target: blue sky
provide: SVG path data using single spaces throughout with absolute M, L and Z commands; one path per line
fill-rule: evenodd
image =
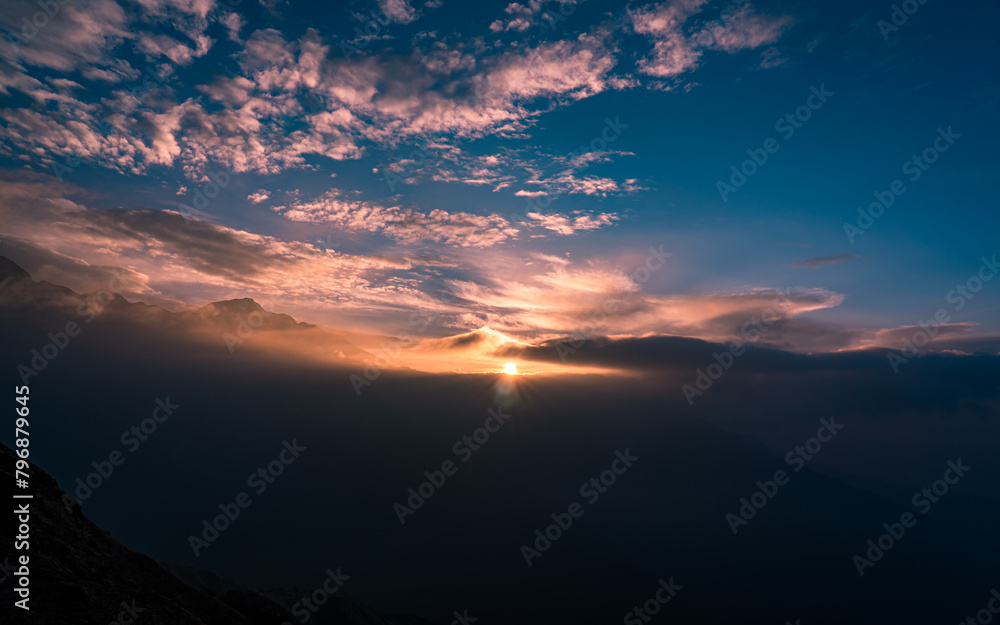
M 201 0 L 87 1 L 62 3 L 51 17 L 27 0 L 4 4 L 0 58 L 1 252 L 39 276 L 83 290 L 100 287 L 102 272 L 125 267 L 137 286 L 126 296 L 175 308 L 244 295 L 309 321 L 395 333 L 411 310 L 439 309 L 449 319 L 443 335 L 488 326 L 531 340 L 571 333 L 586 313 L 620 292 L 641 292 L 641 306 L 612 315 L 606 332 L 617 335 L 678 334 L 719 340 L 789 287 L 796 298 L 775 344 L 804 352 L 888 346 L 946 304 L 945 297 L 997 252 L 997 69 L 1000 4 L 981 0 L 958 7 L 935 0 L 905 5 L 914 12 L 892 30 L 893 3 L 754 2 L 584 2 L 466 3 L 389 0 L 324 5 Z M 954 314 L 944 349 L 975 351 L 975 342 L 998 333 L 999 279 Z M 908 189 L 852 244 L 843 228 L 897 178 Z M 778 147 L 745 183 L 723 198 L 718 185 L 772 137 Z M 915 182 L 901 169 L 948 128 L 959 136 Z M 673 253 L 666 265 L 640 285 L 631 276 L 652 245 Z M 228 182 L 198 214 L 185 211 L 213 179 Z M 790 137 L 776 122 L 798 109 L 810 115 Z M 833 95 L 806 111 L 814 88 Z M 442 288 L 457 294 L 458 301 L 440 302 Z M 33 35 L 22 18 L 44 23 Z M 55 165 L 79 157 L 71 172 Z

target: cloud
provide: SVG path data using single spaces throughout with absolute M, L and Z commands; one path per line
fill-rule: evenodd
M 603 197 L 635 193 L 646 188 L 635 179 L 616 180 L 612 178 L 583 173 L 586 168 L 596 164 L 611 162 L 620 156 L 635 156 L 632 152 L 608 150 L 592 150 L 587 146 L 580 146 L 579 151 L 568 154 L 551 154 L 540 148 L 516 148 L 502 147 L 481 156 L 457 147 L 451 142 L 432 140 L 414 150 L 412 145 L 405 148 L 407 156 L 391 162 L 381 168 L 386 181 L 393 189 L 400 184 L 417 184 L 425 180 L 492 187 L 494 192 L 516 185 L 527 187 L 514 191 L 514 196 L 529 198 L 578 194 Z M 602 127 L 594 125 L 594 133 L 600 133 Z
M 748 4 L 734 12 L 730 12 L 722 21 L 713 21 L 692 36 L 692 40 L 700 46 L 711 49 L 724 51 L 730 53 L 748 49 L 752 49 L 775 42 L 795 21 L 789 16 L 768 16 L 755 13 L 752 5 Z
M 886 350 L 859 350 L 834 353 L 806 354 L 779 350 L 765 345 L 745 344 L 737 365 L 725 371 L 723 383 L 695 397 L 697 406 L 711 414 L 711 405 L 726 406 L 745 419 L 746 397 L 754 396 L 764 403 L 751 409 L 762 416 L 780 411 L 779 405 L 792 401 L 822 406 L 839 414 L 854 410 L 874 396 L 880 397 L 875 412 L 882 414 L 933 407 L 941 414 L 951 414 L 960 407 L 982 415 L 995 413 L 997 386 L 990 383 L 990 375 L 1000 371 L 1000 357 L 982 354 L 970 357 L 944 353 L 919 356 L 910 365 L 906 376 L 896 375 L 889 364 Z M 716 361 L 716 355 L 729 352 L 731 344 L 677 336 L 648 336 L 621 338 L 595 337 L 582 342 L 574 338 L 549 340 L 530 347 L 514 346 L 503 356 L 572 366 L 639 371 L 660 375 L 671 390 L 666 399 L 680 407 L 689 406 L 682 391 L 682 384 L 694 385 L 698 370 Z M 567 354 L 566 345 L 573 344 L 573 350 Z
M 545 190 L 539 194 L 547 195 L 580 194 L 584 195 L 606 197 L 613 194 L 624 193 L 631 193 L 643 189 L 635 179 L 626 179 L 623 183 L 607 177 L 590 175 L 579 175 L 571 168 L 549 177 L 539 177 L 527 180 L 526 184 L 539 186 Z M 519 195 L 531 197 L 524 192 Z
M 377 232 L 401 242 L 410 244 L 441 243 L 463 247 L 488 247 L 502 242 L 516 235 L 519 231 L 503 217 L 496 214 L 485 216 L 464 212 L 449 212 L 439 209 L 424 213 L 414 208 L 397 206 L 387 207 L 371 202 L 346 198 L 344 191 L 333 189 L 314 200 L 274 208 L 291 221 L 330 223 L 349 232 Z
M 248 35 L 236 57 L 240 73 L 217 75 L 202 84 L 180 85 L 176 67 L 208 53 L 212 42 L 203 34 L 207 19 L 235 28 L 231 14 L 204 16 L 202 8 L 191 8 L 186 14 L 162 4 L 142 18 L 180 20 L 186 41 L 160 33 L 135 35 L 135 44 L 148 56 L 168 59 L 172 62 L 148 67 L 146 78 L 122 61 L 109 59 L 117 44 L 109 29 L 116 23 L 125 34 L 126 19 L 111 19 L 84 45 L 62 49 L 46 64 L 67 72 L 80 65 L 108 80 L 133 79 L 137 82 L 102 99 L 85 90 L 48 86 L 20 71 L 1 77 L 0 89 L 18 88 L 31 96 L 36 104 L 0 110 L 7 124 L 3 131 L 7 154 L 48 166 L 56 159 L 72 157 L 127 173 L 144 173 L 152 166 L 178 166 L 194 180 L 221 164 L 233 171 L 269 174 L 307 166 L 307 156 L 317 155 L 336 160 L 360 158 L 367 146 L 391 147 L 418 137 L 449 135 L 453 139 L 471 139 L 491 133 L 519 137 L 542 113 L 612 88 L 615 53 L 606 33 L 513 48 L 501 54 L 480 56 L 436 42 L 409 55 L 357 55 L 348 59 L 335 54 L 318 31 L 309 28 L 298 40 L 290 41 L 276 29 L 262 29 Z M 201 95 L 176 99 L 183 88 Z M 66 55 L 75 48 L 80 59 Z
M 288 8 L 289 4 L 289 0 L 258 0 L 261 6 L 265 8 L 272 17 L 282 17 L 282 11 Z
M 578 152 L 567 155 L 548 155 L 544 158 L 535 157 L 529 160 L 523 157 L 511 161 L 531 174 L 523 183 L 531 187 L 540 188 L 539 191 L 519 190 L 515 195 L 526 197 L 535 197 L 543 195 L 556 195 L 577 194 L 605 197 L 617 194 L 630 194 L 644 189 L 635 178 L 618 181 L 607 177 L 581 173 L 585 169 L 596 164 L 612 162 L 618 156 L 634 156 L 634 153 L 610 150 L 594 150 L 582 145 Z
M 682 28 L 685 22 L 700 10 L 707 0 L 678 0 L 629 11 L 629 17 L 635 32 L 653 39 L 654 48 L 650 57 L 640 60 L 638 67 L 639 71 L 654 76 L 664 78 L 672 77 L 691 70 L 698 64 L 701 54 L 684 35 Z
M 410 4 L 410 0 L 378 0 L 378 4 L 381 11 L 393 22 L 403 24 L 407 24 L 414 21 L 419 17 L 416 11 Z
M 221 17 L 219 21 L 225 26 L 230 40 L 239 43 L 240 41 L 240 31 L 246 24 L 246 19 L 237 13 L 234 12 L 228 13 Z
M 491 186 L 498 191 L 516 184 L 526 186 L 514 192 L 515 197 L 534 197 L 578 194 L 603 197 L 635 193 L 645 188 L 635 179 L 616 180 L 610 177 L 581 173 L 587 168 L 595 164 L 611 162 L 617 157 L 635 155 L 630 152 L 605 150 L 590 151 L 582 145 L 579 152 L 568 154 L 550 154 L 541 149 L 534 148 L 530 150 L 502 148 L 486 156 L 477 156 L 450 146 L 427 155 L 419 166 L 411 159 L 402 159 L 388 166 L 389 170 L 395 172 L 405 171 L 410 175 L 393 181 L 414 184 L 427 177 L 435 181 Z
M 489 102 L 514 102 L 531 100 L 540 97 L 565 96 L 575 100 L 601 93 L 607 89 L 606 79 L 615 62 L 611 49 L 607 48 L 601 38 L 592 36 L 581 36 L 578 40 L 548 42 L 526 51 L 506 55 L 482 77 L 482 86 Z
M 802 323 L 808 313 L 838 306 L 844 300 L 842 295 L 821 289 L 778 289 L 759 287 L 726 292 L 661 294 L 645 292 L 644 283 L 636 279 L 650 266 L 657 267 L 658 280 L 664 280 L 677 269 L 673 261 L 650 259 L 648 252 L 630 255 L 615 262 L 598 257 L 583 261 L 536 254 L 526 261 L 501 248 L 477 254 L 478 265 L 489 268 L 464 278 L 449 279 L 449 289 L 464 305 L 465 311 L 449 320 L 451 327 L 467 328 L 489 327 L 501 332 L 534 340 L 567 335 L 639 335 L 658 333 L 725 341 L 739 337 L 765 313 L 772 317 L 772 327 L 766 338 L 778 342 L 786 336 L 777 327 L 780 321 Z M 805 349 L 817 347 L 814 339 Z
M 4 45 L 0 46 L 0 57 L 17 70 L 23 70 L 25 65 L 69 73 L 87 68 L 112 65 L 111 51 L 125 40 L 133 37 L 129 30 L 127 14 L 119 4 L 112 0 L 85 0 L 55 4 L 59 9 L 54 15 L 48 16 L 38 3 L 28 0 L 11 0 L 4 3 L 4 9 L 0 14 L 0 26 L 15 37 L 15 42 L 4 36 Z M 47 17 L 40 28 L 34 26 L 31 21 L 36 13 Z M 25 18 L 30 28 L 20 18 Z
M 843 264 L 851 261 L 854 257 L 852 254 L 844 253 L 827 256 L 813 257 L 788 265 L 789 267 L 810 268 L 817 268 L 823 266 L 830 265 Z
M 712 50 L 733 53 L 773 43 L 793 24 L 791 16 L 772 17 L 756 13 L 751 3 L 741 7 L 729 6 L 717 19 L 698 26 L 690 36 L 685 31 L 686 24 L 704 8 L 707 0 L 675 0 L 628 11 L 628 16 L 634 31 L 653 40 L 653 49 L 650 55 L 640 60 L 637 66 L 640 72 L 659 78 L 673 78 L 693 70 L 698 66 L 705 51 Z M 771 54 L 770 66 L 778 65 Z
M 188 222 L 177 212 L 142 209 L 95 210 L 66 198 L 68 186 L 13 181 L 0 187 L 0 217 L 5 224 L 4 248 L 15 261 L 43 257 L 39 251 L 26 254 L 25 249 L 44 250 L 63 259 L 25 265 L 33 273 L 48 264 L 50 273 L 72 288 L 93 283 L 90 267 L 124 267 L 141 276 L 143 299 L 198 303 L 245 296 L 281 300 L 284 309 L 308 320 L 373 328 L 403 323 L 414 310 L 435 310 L 444 328 L 476 329 L 485 326 L 533 339 L 585 333 L 638 335 L 653 332 L 724 339 L 740 334 L 740 325 L 782 301 L 781 316 L 787 318 L 838 305 L 843 297 L 823 290 L 800 290 L 784 295 L 766 289 L 714 294 L 645 295 L 634 269 L 648 264 L 642 256 L 615 263 L 599 258 L 573 262 L 568 258 L 506 250 L 495 245 L 518 234 L 516 228 L 500 217 L 382 206 L 352 199 L 335 190 L 312 201 L 274 209 L 290 219 L 306 223 L 333 224 L 346 232 L 378 232 L 397 241 L 454 245 L 453 253 L 444 259 L 438 252 L 422 255 L 354 255 L 332 251 L 328 245 L 319 246 L 262 235 L 195 219 Z M 445 303 L 436 296 L 443 286 L 455 296 Z M 588 226 L 573 219 L 568 227 Z M 670 272 L 669 261 L 659 271 Z
M 257 191 L 247 196 L 247 200 L 255 204 L 259 204 L 263 202 L 268 200 L 270 197 L 269 193 L 263 189 Z
M 178 212 L 123 208 L 96 210 L 67 197 L 80 191 L 55 182 L 6 182 L 0 186 L 0 219 L 5 224 L 0 251 L 36 275 L 81 291 L 93 290 L 113 270 L 126 269 L 135 284 L 129 296 L 151 302 L 168 302 L 175 307 L 246 296 L 281 301 L 283 310 L 311 321 L 362 328 L 404 327 L 412 311 L 433 310 L 440 320 L 435 333 L 450 328 L 466 331 L 487 326 L 499 332 L 534 342 L 569 336 L 683 336 L 721 343 L 751 338 L 758 346 L 795 352 L 826 353 L 900 347 L 920 326 L 886 328 L 843 327 L 811 317 L 810 313 L 839 306 L 845 296 L 825 289 L 750 287 L 730 291 L 660 293 L 646 289 L 650 283 L 671 283 L 680 267 L 667 256 L 653 263 L 645 250 L 613 260 L 599 257 L 580 259 L 503 248 L 496 243 L 515 238 L 519 231 L 501 217 L 378 206 L 333 191 L 312 201 L 274 209 L 301 224 L 334 224 L 344 232 L 376 232 L 403 243 L 453 245 L 447 256 L 436 250 L 423 254 L 348 254 L 334 251 L 335 237 L 321 245 L 286 240 L 194 219 L 187 222 Z M 925 351 L 975 353 L 1000 351 L 1000 338 L 976 336 L 974 323 L 953 323 L 942 326 Z M 534 226 L 565 234 L 612 222 L 612 217 L 579 215 L 538 223 Z M 639 280 L 641 268 L 657 267 L 655 281 Z M 444 288 L 454 296 L 443 302 L 437 294 Z
M 302 106 L 294 96 L 254 92 L 257 83 L 238 77 L 230 80 L 218 79 L 200 90 L 230 106 L 208 111 L 198 97 L 177 103 L 152 95 L 165 90 L 168 76 L 154 74 L 145 79 L 138 95 L 119 90 L 99 104 L 82 103 L 66 92 L 58 93 L 43 88 L 37 81 L 23 85 L 40 102 L 57 98 L 63 103 L 57 108 L 39 106 L 0 110 L 0 114 L 6 122 L 5 139 L 21 149 L 8 151 L 14 157 L 35 159 L 50 167 L 56 160 L 74 158 L 131 173 L 143 173 L 150 165 L 179 166 L 194 180 L 201 178 L 210 167 L 224 163 L 231 171 L 269 173 L 304 165 L 306 154 L 319 154 L 333 159 L 356 158 L 362 153 L 346 126 L 352 119 L 349 113 L 339 108 L 311 115 L 302 115 Z M 307 84 L 316 79 L 309 67 L 325 53 L 309 38 L 299 44 L 302 54 L 288 71 L 265 73 L 258 77 L 266 83 Z M 280 38 L 264 33 L 248 44 L 249 56 L 264 54 L 280 57 L 273 49 L 282 47 Z
M 895 328 L 880 329 L 869 333 L 859 342 L 862 346 L 868 347 L 875 346 L 901 350 L 906 342 L 912 342 L 915 335 L 925 336 L 929 334 L 921 325 L 908 325 Z M 933 336 L 930 336 L 927 342 L 932 346 L 926 349 L 930 351 L 937 350 L 933 343 L 948 343 L 952 345 L 955 339 L 966 339 L 974 330 L 978 324 L 971 322 L 958 322 L 954 323 L 944 323 L 933 326 Z
M 0 69 L 0 93 L 16 89 L 28 94 L 33 103 L 1 110 L 5 154 L 44 166 L 71 156 L 124 173 L 146 173 L 151 166 L 178 167 L 192 180 L 223 164 L 233 172 L 275 173 L 309 166 L 309 158 L 319 156 L 334 160 L 359 159 L 369 147 L 388 148 L 422 138 L 446 136 L 453 141 L 487 136 L 523 137 L 543 114 L 610 90 L 635 87 L 640 81 L 615 69 L 619 63 L 618 32 L 608 24 L 572 38 L 493 48 L 478 40 L 415 39 L 412 51 L 366 49 L 346 58 L 333 52 L 329 39 L 312 27 L 293 40 L 274 27 L 241 34 L 246 24 L 244 16 L 218 7 L 210 0 L 142 0 L 139 11 L 126 10 L 112 0 L 82 0 L 68 4 L 26 45 L 0 47 L 8 68 Z M 684 24 L 701 10 L 704 0 L 683 0 L 632 10 L 628 14 L 635 32 L 654 39 L 654 54 L 638 63 L 639 71 L 662 79 L 694 69 L 703 50 L 734 51 L 756 47 L 777 38 L 790 25 L 790 18 L 761 16 L 748 7 L 702 27 L 693 37 L 684 36 Z M 554 193 L 601 195 L 636 190 L 606 177 L 563 172 L 537 181 Z M 183 67 L 216 52 L 213 27 L 236 45 L 236 65 L 200 81 Z M 88 88 L 43 82 L 29 74 L 29 66 L 66 73 L 74 82 L 78 71 L 90 80 L 125 83 L 106 97 Z M 521 29 L 521 19 L 543 19 L 549 0 L 508 3 L 504 28 Z M 514 182 L 509 174 L 491 169 L 488 175 L 442 171 L 437 179 L 504 187 Z M 380 9 L 396 23 L 410 23 L 420 14 L 408 0 L 380 0 Z M 125 62 L 137 52 L 150 63 L 144 73 Z M 28 0 L 16 0 L 25 11 L 36 10 Z M 9 30 L 18 27 L 10 18 L 3 24 Z M 557 0 L 559 9 L 573 3 Z
M 529 0 L 524 3 L 515 2 L 507 5 L 505 11 L 510 17 L 505 20 L 496 20 L 490 24 L 490 31 L 499 32 L 509 31 L 522 32 L 526 30 L 535 22 L 541 13 L 543 19 L 551 20 L 552 18 L 547 13 L 543 15 L 543 7 L 557 0 Z M 576 5 L 576 0 L 558 0 L 559 7 Z
M 384 323 L 403 323 L 412 311 L 436 306 L 435 299 L 424 291 L 421 278 L 412 271 L 417 267 L 441 267 L 435 256 L 390 256 L 347 254 L 308 244 L 248 232 L 194 219 L 187 221 L 177 212 L 142 209 L 96 210 L 65 198 L 69 188 L 56 184 L 8 182 L 0 186 L 0 219 L 5 225 L 0 252 L 25 266 L 31 273 L 54 278 L 81 292 L 91 289 L 109 268 L 123 268 L 137 277 L 134 295 L 146 301 L 168 301 L 198 304 L 238 297 L 280 301 L 283 308 L 307 318 L 331 324 L 361 324 L 370 329 Z
M 214 42 L 208 37 L 199 35 L 194 38 L 194 45 L 187 45 L 168 36 L 157 34 L 147 34 L 137 39 L 137 46 L 151 59 L 161 56 L 165 56 L 173 63 L 179 65 L 188 65 L 195 59 L 206 55 Z
M 570 235 L 580 231 L 584 231 L 596 229 L 609 225 L 620 218 L 616 213 L 603 213 L 595 215 L 582 214 L 582 211 L 577 211 L 574 216 L 556 213 L 541 214 L 534 212 L 527 213 L 527 217 L 531 220 L 528 225 L 545 228 L 561 235 Z
M 532 22 L 528 19 L 524 17 L 518 17 L 507 21 L 497 20 L 490 24 L 490 30 L 494 32 L 509 31 L 523 32 L 529 28 Z
M 763 51 L 758 67 L 761 69 L 768 69 L 780 66 L 788 62 L 789 58 L 785 56 L 775 47 L 769 47 Z

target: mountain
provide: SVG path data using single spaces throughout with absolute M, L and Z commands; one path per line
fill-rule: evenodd
M 34 281 L 28 272 L 6 257 L 0 256 L 0 308 L 10 312 L 24 312 L 42 307 L 49 308 L 70 308 L 80 303 L 79 296 L 69 289 L 46 281 Z
M 0 287 L 6 287 L 8 284 L 31 278 L 28 272 L 6 257 L 0 256 Z
M 614 623 L 652 599 L 662 579 L 682 586 L 655 622 L 828 623 L 957 622 L 984 606 L 1000 572 L 996 534 L 957 525 L 945 513 L 962 503 L 970 515 L 978 504 L 963 493 L 990 490 L 989 455 L 972 455 L 969 444 L 927 449 L 918 468 L 920 485 L 929 485 L 958 457 L 974 468 L 926 514 L 812 469 L 843 452 L 854 462 L 887 462 L 900 454 L 864 456 L 856 451 L 888 419 L 878 402 L 859 394 L 855 379 L 816 370 L 806 391 L 789 372 L 778 389 L 754 378 L 729 401 L 731 377 L 721 380 L 694 412 L 669 401 L 665 389 L 680 397 L 676 379 L 595 375 L 435 375 L 385 370 L 360 389 L 350 382 L 364 367 L 354 359 L 303 358 L 269 346 L 268 334 L 321 336 L 281 318 L 273 332 L 254 302 L 239 300 L 176 313 L 135 304 L 111 303 L 88 324 L 73 310 L 41 305 L 15 313 L 0 301 L 0 355 L 12 374 L 72 319 L 84 327 L 31 377 L 33 458 L 79 499 L 86 514 L 127 548 L 153 557 L 200 594 L 246 616 L 247 606 L 285 606 L 301 594 L 278 591 L 246 594 L 248 588 L 316 588 L 331 569 L 350 576 L 344 592 L 380 611 L 450 622 L 457 611 L 493 624 Z M 798 473 L 783 454 L 815 434 L 832 405 L 813 389 L 845 396 L 836 420 L 847 425 Z M 191 549 L 189 537 L 244 490 L 254 500 L 226 532 L 198 553 Z M 918 521 L 861 577 L 853 561 L 906 513 L 918 514 Z M 780 470 L 792 477 L 734 533 L 728 520 Z M 794 433 L 778 450 L 717 426 L 720 416 L 766 432 L 780 425 Z M 258 494 L 248 478 L 273 462 L 292 440 L 305 451 Z M 581 488 L 609 472 L 620 452 L 639 459 L 595 500 Z M 122 436 L 148 420 L 159 399 L 178 408 L 132 449 Z M 93 493 L 78 491 L 78 483 L 117 450 L 127 459 Z M 221 335 L 252 315 L 261 324 L 230 352 Z M 90 599 L 87 583 L 101 585 L 102 568 L 81 569 L 80 593 L 67 586 L 64 601 Z M 498 389 L 512 387 L 501 427 L 496 427 Z M 938 384 L 967 398 L 970 375 Z M 912 421 L 927 427 L 924 396 L 913 398 Z M 558 526 L 573 503 L 584 504 L 583 513 L 561 532 Z M 902 429 L 891 431 L 897 446 L 910 443 Z M 537 545 L 540 554 L 527 563 L 523 547 Z M 458 468 L 444 480 L 438 474 L 448 461 Z M 0 441 L 9 442 L 12 430 L 0 428 Z M 546 547 L 538 533 L 556 535 Z
M 74 323 L 89 334 L 94 332 L 88 328 L 100 328 L 98 332 L 110 330 L 119 335 L 156 335 L 162 345 L 183 346 L 198 353 L 214 353 L 221 356 L 259 352 L 274 358 L 295 359 L 309 358 L 317 362 L 336 363 L 370 361 L 374 357 L 335 332 L 296 320 L 290 316 L 267 311 L 252 299 L 246 298 L 215 302 L 189 310 L 173 311 L 141 302 L 129 302 L 119 294 L 108 289 L 82 294 L 45 281 L 33 281 L 28 273 L 7 258 L 0 257 L 0 318 L 7 323 L 36 327 L 43 336 L 54 330 L 65 330 L 66 323 Z

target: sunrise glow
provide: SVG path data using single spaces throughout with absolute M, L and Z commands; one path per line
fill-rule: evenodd
M 971 622 L 996 612 L 1000 471 L 1000 214 L 997 210 L 1000 130 L 1000 2 L 705 0 L 350 0 L 4 0 L 0 8 L 0 360 L 7 380 L 0 460 L 17 521 L 1 556 L 16 564 L 17 594 L 1 611 L 47 625 L 147 613 L 141 623 L 349 622 L 353 625 L 488 623 L 797 623 Z M 932 506 L 936 517 L 893 548 Z

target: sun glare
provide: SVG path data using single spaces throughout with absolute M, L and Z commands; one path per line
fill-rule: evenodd
M 518 375 L 516 363 L 506 363 L 502 372 L 509 375 Z

